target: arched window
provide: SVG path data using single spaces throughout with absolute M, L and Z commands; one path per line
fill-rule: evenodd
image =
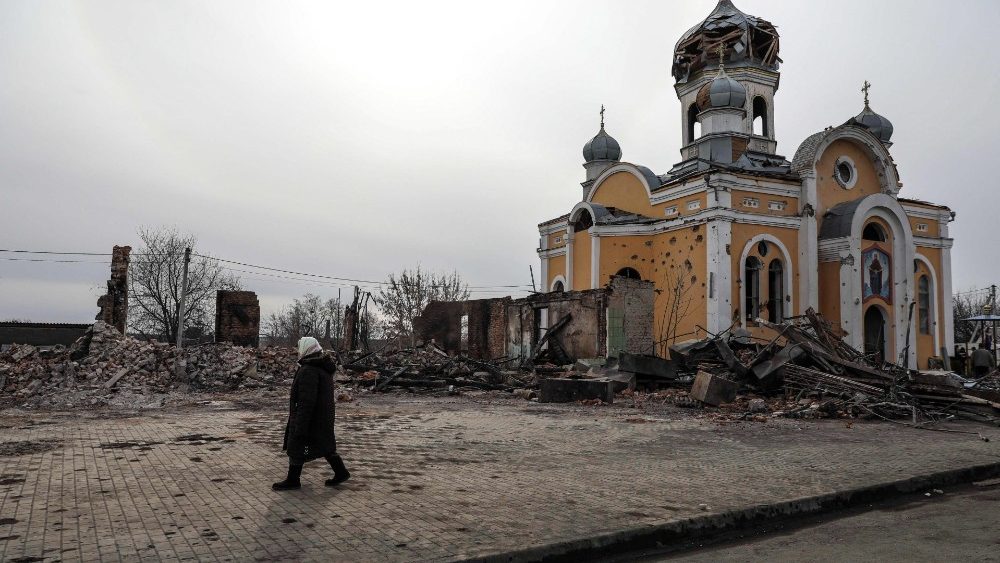
M 626 267 L 619 270 L 614 276 L 621 277 L 630 279 L 641 280 L 641 277 L 637 270 L 630 267 Z
M 862 238 L 865 240 L 884 242 L 887 240 L 885 230 L 877 223 L 873 222 L 868 224 L 863 228 Z
M 768 116 L 768 109 L 766 100 L 760 96 L 756 96 L 753 101 L 753 134 L 758 136 L 769 137 Z
M 760 260 L 755 257 L 751 256 L 746 259 L 745 266 L 743 283 L 745 310 L 745 317 L 748 321 L 752 321 L 756 319 L 760 316 L 759 303 L 760 305 L 760 272 L 762 265 Z
M 701 136 L 701 125 L 697 118 L 699 110 L 696 104 L 691 104 L 688 109 L 687 115 L 688 143 L 691 143 Z
M 557 280 L 552 286 L 552 292 L 564 292 L 565 290 L 563 282 L 561 280 Z
M 919 330 L 921 334 L 930 334 L 930 287 L 929 280 L 927 275 L 921 275 L 918 281 L 918 318 Z
M 579 217 L 573 225 L 575 232 L 581 232 L 586 231 L 594 225 L 593 218 L 589 212 L 590 211 L 585 210 L 581 210 Z
M 784 275 L 782 262 L 778 259 L 775 259 L 770 262 L 768 270 L 768 295 L 767 308 L 769 320 L 774 323 L 779 323 L 783 321 L 783 310 L 784 294 L 783 279 Z

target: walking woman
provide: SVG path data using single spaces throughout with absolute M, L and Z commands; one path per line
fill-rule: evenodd
M 290 392 L 290 410 L 285 432 L 283 447 L 289 458 L 289 467 L 286 479 L 272 485 L 272 489 L 278 491 L 299 489 L 302 467 L 306 461 L 324 457 L 334 471 L 334 477 L 325 481 L 326 486 L 335 486 L 349 479 L 350 475 L 341 457 L 337 454 L 334 427 L 335 412 L 334 375 L 336 363 L 330 354 L 324 353 L 318 341 L 311 337 L 303 337 L 298 342 L 299 367 L 295 375 Z

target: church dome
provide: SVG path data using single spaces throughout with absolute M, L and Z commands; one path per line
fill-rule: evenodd
M 713 108 L 743 108 L 746 102 L 747 94 L 745 87 L 737 81 L 730 78 L 720 69 L 719 76 L 702 87 L 697 94 L 697 107 L 702 111 Z
M 685 83 L 716 58 L 716 50 L 721 45 L 725 50 L 725 62 L 730 68 L 751 67 L 777 72 L 781 60 L 779 56 L 779 36 L 774 25 L 763 19 L 744 13 L 734 6 L 731 0 L 719 0 L 718 4 L 706 19 L 686 32 L 676 44 L 672 69 L 672 74 L 678 83 Z
M 619 143 L 605 131 L 603 124 L 598 134 L 586 143 L 583 149 L 583 157 L 587 163 L 600 160 L 620 161 L 622 153 Z
M 893 132 L 893 125 L 888 119 L 872 110 L 869 104 L 869 91 L 871 84 L 866 81 L 862 90 L 864 93 L 864 102 L 865 106 L 862 112 L 856 116 L 848 120 L 846 124 L 859 126 L 867 129 L 884 144 L 891 145 L 891 139 Z
M 847 122 L 850 124 L 857 125 L 867 129 L 883 143 L 889 143 L 893 133 L 893 125 L 887 118 L 875 112 L 866 104 L 864 110 L 859 114 Z

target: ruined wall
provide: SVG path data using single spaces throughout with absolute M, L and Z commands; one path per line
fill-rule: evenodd
M 506 353 L 505 340 L 507 305 L 511 298 L 502 298 L 454 302 L 431 302 L 414 322 L 414 327 L 419 340 L 426 343 L 433 340 L 436 345 L 450 354 L 466 354 L 473 358 L 487 360 L 503 357 Z M 463 317 L 467 318 L 463 329 Z
M 217 292 L 215 334 L 216 342 L 230 342 L 236 345 L 248 347 L 259 347 L 260 308 L 258 298 L 254 292 L 248 291 L 227 291 L 221 290 Z
M 621 351 L 645 354 L 654 354 L 654 345 L 653 312 L 656 299 L 653 283 L 617 277 L 613 277 L 611 282 L 607 303 L 607 313 L 608 355 L 615 355 Z
M 529 358 L 535 351 L 539 338 L 546 333 L 539 325 L 543 322 L 546 329 L 553 326 L 566 315 L 571 315 L 570 323 L 554 336 L 571 359 L 602 357 L 623 350 L 639 353 L 649 353 L 653 345 L 653 305 L 655 301 L 654 284 L 648 281 L 630 280 L 616 278 L 608 288 L 552 294 L 540 294 L 510 302 L 507 308 L 507 356 Z M 609 342 L 614 344 L 615 350 L 609 350 Z
M 128 281 L 127 277 L 131 247 L 127 246 L 113 246 L 111 269 L 111 277 L 107 283 L 107 293 L 100 297 L 96 303 L 101 309 L 95 318 L 115 327 L 120 333 L 125 334 L 128 304 Z
M 25 344 L 37 346 L 70 345 L 85 334 L 92 325 L 88 324 L 46 323 L 15 322 L 0 322 L 0 348 L 13 344 Z

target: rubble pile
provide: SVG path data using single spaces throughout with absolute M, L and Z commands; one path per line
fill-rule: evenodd
M 888 419 L 908 418 L 914 423 L 959 418 L 1000 424 L 1000 397 L 975 388 L 988 380 L 1000 382 L 995 373 L 979 382 L 971 382 L 951 372 L 921 372 L 869 357 L 847 345 L 842 337 L 827 321 L 810 309 L 804 315 L 777 325 L 759 321 L 773 336 L 765 343 L 735 331 L 704 340 L 689 342 L 670 348 L 679 365 L 678 374 L 695 374 L 692 397 L 703 403 L 721 407 L 721 412 L 740 413 L 741 417 L 768 413 L 772 416 L 811 418 L 840 418 L 873 417 Z M 782 400 L 762 403 L 741 402 L 737 392 L 781 396 Z
M 412 391 L 431 391 L 445 389 L 451 392 L 463 390 L 502 390 L 511 391 L 536 385 L 537 381 L 531 373 L 502 369 L 509 361 L 487 362 L 462 355 L 450 356 L 431 342 L 417 347 L 397 350 L 384 350 L 360 354 L 356 352 L 347 354 L 342 359 L 344 369 L 348 375 L 347 380 L 360 387 L 370 387 L 374 392 L 400 388 Z
M 77 404 L 103 404 L 109 396 L 124 390 L 146 395 L 167 392 L 174 389 L 193 389 L 209 391 L 221 391 L 266 387 L 290 378 L 296 369 L 296 354 L 294 350 L 268 348 L 260 350 L 239 347 L 224 343 L 191 346 L 184 349 L 185 370 L 181 378 L 176 375 L 176 347 L 160 342 L 139 340 L 122 334 L 109 324 L 98 321 L 71 348 L 57 347 L 50 350 L 40 350 L 30 345 L 14 345 L 0 355 L 0 398 L 19 400 L 60 395 Z

